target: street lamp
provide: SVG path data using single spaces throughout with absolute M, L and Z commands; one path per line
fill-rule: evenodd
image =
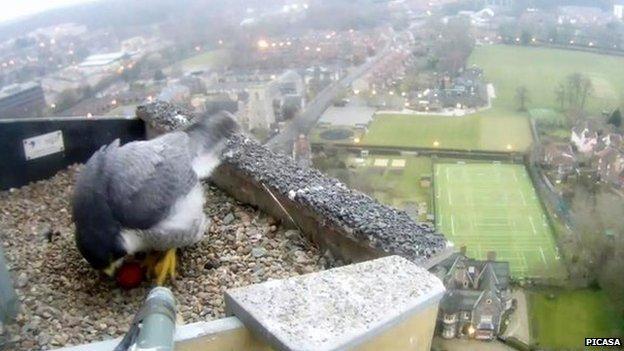
M 260 39 L 259 41 L 258 39 L 257 46 L 261 49 L 265 49 L 269 47 L 269 43 L 265 40 L 264 39 Z

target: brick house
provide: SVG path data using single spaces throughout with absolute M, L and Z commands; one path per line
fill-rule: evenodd
M 510 274 L 508 262 L 496 261 L 495 253 L 488 253 L 488 260 L 474 260 L 465 256 L 465 248 L 462 248 L 462 252 L 454 254 L 439 264 L 431 271 L 443 281 L 447 291 L 440 304 L 438 319 L 438 332 L 445 339 L 460 338 L 473 338 L 479 340 L 493 340 L 500 333 L 505 314 L 512 306 L 512 301 L 510 289 Z

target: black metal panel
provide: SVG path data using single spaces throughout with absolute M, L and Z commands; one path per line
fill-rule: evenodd
M 85 162 L 96 150 L 118 138 L 124 143 L 134 140 L 145 139 L 145 130 L 143 121 L 138 119 L 112 118 L 43 118 L 0 120 L 0 190 L 22 186 L 30 182 L 48 178 L 71 164 Z M 65 151 L 26 161 L 23 145 L 24 139 L 56 131 L 62 131 Z

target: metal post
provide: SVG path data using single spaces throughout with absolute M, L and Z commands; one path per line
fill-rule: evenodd
M 136 344 L 130 349 L 136 351 L 146 350 L 157 351 L 173 351 L 174 347 L 174 340 L 176 313 L 176 302 L 172 293 L 168 288 L 162 287 L 156 287 L 149 294 L 144 305 L 145 312 Z
M 12 280 L 10 277 L 7 266 L 2 247 L 0 245 L 0 323 L 7 324 L 16 317 L 18 310 L 18 299 L 13 286 Z

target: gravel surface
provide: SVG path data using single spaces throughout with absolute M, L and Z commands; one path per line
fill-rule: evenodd
M 156 102 L 138 106 L 136 111 L 136 115 L 153 128 L 155 128 L 161 132 L 166 132 L 176 130 L 189 125 L 194 118 L 191 111 L 175 105 L 161 101 L 154 101 Z
M 123 290 L 116 287 L 115 283 L 91 269 L 75 248 L 69 203 L 73 179 L 80 166 L 73 166 L 51 178 L 17 189 L 0 193 L 0 236 L 21 303 L 22 311 L 15 324 L 8 327 L 9 350 L 38 350 L 102 340 L 122 335 L 128 326 L 133 315 L 143 301 L 150 287 L 148 282 L 133 290 Z M 173 290 L 178 300 L 180 315 L 185 323 L 224 317 L 223 293 L 226 289 L 320 270 L 335 265 L 330 256 L 323 256 L 306 242 L 296 230 L 286 230 L 263 213 L 238 203 L 214 187 L 205 184 L 207 201 L 205 210 L 213 220 L 204 240 L 198 244 L 180 251 L 179 277 Z

